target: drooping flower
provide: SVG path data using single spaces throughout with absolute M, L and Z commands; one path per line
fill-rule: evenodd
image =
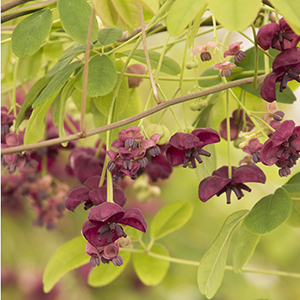
M 217 48 L 220 46 L 217 43 L 213 42 L 209 42 L 204 46 L 199 46 L 199 45 L 193 48 L 192 52 L 195 57 L 198 54 L 200 54 L 200 57 L 202 61 L 207 61 L 211 60 L 211 56 L 210 52 L 207 51 L 212 48 Z
M 133 64 L 127 67 L 129 68 L 126 69 L 126 73 L 136 74 L 140 75 L 144 75 L 146 71 L 146 67 L 140 64 Z M 128 82 L 129 88 L 135 88 L 139 86 L 143 79 L 144 78 L 129 77 L 128 75 Z
M 83 235 L 87 240 L 91 244 L 95 247 L 105 246 L 114 242 L 119 238 L 127 236 L 123 229 L 119 224 L 126 225 L 130 226 L 139 230 L 146 233 L 147 228 L 147 224 L 144 218 L 142 213 L 139 209 L 135 208 L 124 209 L 117 204 L 109 202 L 105 202 L 101 204 L 91 208 L 88 215 L 88 219 L 83 225 L 82 231 Z
M 261 27 L 257 34 L 257 41 L 259 45 L 262 49 L 267 50 L 271 47 L 281 51 L 292 48 L 296 47 L 300 40 L 300 36 L 294 33 L 294 32 L 283 18 L 279 20 L 279 24 L 273 23 L 267 24 Z
M 300 126 L 295 126 L 294 121 L 290 120 L 286 120 L 281 124 L 271 136 L 264 144 L 260 152 L 260 159 L 263 164 L 270 166 L 275 164 L 280 168 L 279 173 L 280 177 L 289 175 L 291 173 L 290 168 L 293 167 L 300 156 Z
M 243 149 L 242 150 L 248 154 L 251 155 L 252 159 L 254 163 L 258 163 L 260 160 L 260 151 L 263 145 L 264 144 L 261 144 L 257 138 L 253 138 L 249 141 L 248 146 L 243 147 Z
M 273 120 L 278 121 L 282 121 L 285 115 L 286 114 L 282 111 L 280 111 L 277 105 L 277 103 L 278 102 L 274 101 L 270 103 L 267 103 L 267 107 L 268 113 L 264 114 L 263 116 L 263 120 L 268 123 L 272 121 Z
M 244 196 L 242 190 L 245 190 L 251 193 L 251 189 L 243 183 L 250 182 L 265 183 L 266 179 L 265 175 L 261 169 L 255 165 L 250 164 L 237 167 L 232 167 L 232 178 L 228 178 L 228 166 L 224 166 L 213 172 L 211 176 L 206 178 L 200 182 L 199 187 L 198 194 L 201 201 L 205 202 L 215 195 L 219 196 L 226 191 L 227 204 L 231 203 L 230 197 L 233 190 L 239 200 Z
M 232 44 L 228 47 L 230 48 L 224 52 L 224 58 L 226 58 L 228 56 L 234 56 L 234 59 L 237 64 L 239 64 L 244 60 L 245 56 L 245 52 L 244 52 L 240 50 L 240 45 L 244 42 L 237 42 Z
M 261 86 L 260 90 L 260 94 L 265 101 L 271 102 L 276 100 L 276 85 L 275 87 L 276 82 L 281 82 L 279 91 L 282 92 L 287 86 L 288 81 L 295 80 L 300 82 L 300 48 L 293 48 L 286 50 L 277 55 L 272 64 L 273 72 L 269 73 L 264 80 Z
M 222 63 L 218 63 L 212 68 L 215 70 L 221 70 L 221 76 L 223 77 L 227 77 L 231 75 L 232 73 L 231 69 L 229 68 L 234 68 L 234 70 L 237 66 L 235 64 L 228 61 L 223 61 Z
M 203 163 L 200 155 L 208 156 L 208 158 L 211 154 L 205 150 L 201 149 L 206 145 L 219 142 L 220 140 L 219 134 L 215 130 L 208 128 L 199 128 L 194 130 L 191 134 L 187 133 L 178 132 L 172 136 L 170 140 L 166 146 L 166 156 L 169 162 L 173 166 L 177 166 L 183 164 L 183 167 L 187 167 L 188 163 L 191 162 L 193 168 L 196 168 L 195 158 L 199 163 Z

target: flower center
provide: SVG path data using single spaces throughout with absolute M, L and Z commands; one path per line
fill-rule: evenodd
M 112 242 L 112 239 L 115 232 L 117 233 L 118 237 L 127 237 L 127 236 L 123 230 L 123 228 L 119 225 L 113 222 L 112 223 L 104 224 L 98 231 L 99 234 L 98 239 L 100 242 L 108 233 L 107 242 L 108 244 Z
M 199 162 L 197 163 L 202 163 L 202 159 L 201 159 L 200 155 L 203 155 L 209 157 L 212 155 L 210 153 L 202 149 L 197 148 L 193 148 L 191 149 L 186 149 L 185 152 L 183 167 L 185 168 L 188 164 L 190 160 L 191 161 L 192 167 L 195 168 L 197 167 L 195 159 Z
M 282 30 L 278 32 L 274 35 L 274 36 L 272 40 L 272 48 L 275 48 L 277 42 L 279 41 L 280 46 L 282 51 L 284 50 L 284 39 L 288 40 L 290 42 L 293 40 L 289 34 L 283 30 Z

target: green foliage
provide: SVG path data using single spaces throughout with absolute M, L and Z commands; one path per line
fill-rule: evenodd
M 196 17 L 198 18 L 202 16 L 206 9 L 207 5 L 207 0 L 177 0 L 173 4 L 167 17 L 167 29 L 170 35 L 176 36 L 180 34 L 194 19 Z
M 86 44 L 89 24 L 92 10 L 91 6 L 84 0 L 71 0 L 73 1 L 65 0 L 57 0 L 57 6 L 59 13 L 60 20 L 64 29 L 68 34 L 72 38 L 78 42 L 82 44 Z M 96 18 L 94 20 L 92 30 L 91 40 L 95 40 L 97 36 L 98 28 Z
M 192 215 L 193 209 L 192 205 L 186 201 L 177 201 L 166 206 L 159 211 L 154 218 L 151 224 L 150 231 L 151 238 L 156 240 L 161 238 L 166 235 L 182 227 L 189 220 Z
M 170 262 L 166 260 L 153 257 L 145 253 L 135 253 L 133 257 L 133 265 L 136 272 L 139 278 L 145 285 L 150 286 L 155 286 L 159 284 L 163 279 L 167 273 L 170 263 Z M 168 250 L 161 244 L 156 243 L 151 247 L 151 252 L 164 256 L 169 257 Z
M 102 21 L 106 26 L 111 27 L 116 27 L 118 23 L 118 15 L 111 1 L 109 0 L 92 0 L 93 7 L 94 7 L 96 12 L 100 17 Z
M 56 251 L 51 258 L 46 267 L 43 278 L 44 290 L 45 293 L 48 293 L 63 275 L 72 270 L 89 262 L 90 257 L 85 253 L 85 249 L 86 241 L 82 236 L 79 236 L 66 243 L 56 250 Z
M 298 172 L 290 178 L 287 182 L 287 183 L 282 186 L 289 194 L 292 197 L 300 198 L 300 172 Z
M 110 264 L 105 264 L 101 263 L 100 266 L 95 267 L 90 273 L 88 279 L 88 284 L 93 287 L 98 287 L 105 286 L 109 284 L 113 281 L 123 272 L 131 257 L 131 253 L 129 252 L 125 252 L 120 249 L 120 253 L 118 253 L 122 256 L 123 260 L 123 265 L 119 266 L 114 266 L 112 262 L 108 263 Z
M 211 299 L 215 294 L 219 288 L 221 284 L 224 274 L 228 249 L 230 242 L 231 237 L 233 232 L 236 227 L 244 218 L 248 211 L 246 210 L 242 210 L 233 213 L 226 219 L 220 232 L 210 248 L 203 257 L 200 262 L 197 275 L 198 285 L 200 292 L 207 297 L 205 298 Z
M 248 229 L 252 232 L 258 234 L 264 234 L 269 232 L 273 230 L 279 226 L 287 220 L 290 216 L 292 212 L 292 201 L 287 191 L 282 188 L 278 188 L 274 193 L 260 199 L 254 206 L 250 212 L 245 219 L 245 224 Z
M 139 1 L 146 10 L 150 12 L 150 13 L 154 15 L 158 10 L 159 8 L 159 0 L 139 0 Z
M 120 29 L 116 28 L 103 28 L 98 32 L 97 39 L 100 44 L 106 46 L 104 45 L 109 45 L 115 42 L 121 38 L 122 36 L 122 32 Z
M 20 22 L 14 30 L 12 36 L 11 44 L 13 53 L 18 57 L 30 56 L 38 51 L 49 34 L 52 24 L 52 13 L 49 9 L 45 9 L 47 10 L 38 11 L 34 13 Z

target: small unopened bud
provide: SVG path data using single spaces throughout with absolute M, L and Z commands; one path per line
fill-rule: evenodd
M 275 112 L 273 116 L 274 120 L 278 121 L 282 121 L 285 115 L 285 114 L 284 112 L 279 110 L 280 111 Z
M 197 61 L 191 61 L 186 63 L 185 67 L 187 67 L 185 68 L 189 70 L 192 69 L 197 68 L 199 64 L 200 63 L 196 60 Z

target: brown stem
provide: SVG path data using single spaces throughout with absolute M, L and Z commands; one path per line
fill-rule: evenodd
M 1 5 L 1 12 L 3 12 L 20 5 L 25 3 L 27 2 L 34 1 L 32 0 L 11 0 Z
M 153 114 L 159 111 L 163 110 L 168 107 L 174 105 L 191 100 L 197 98 L 202 97 L 231 88 L 239 86 L 245 84 L 253 82 L 253 77 L 249 77 L 238 80 L 233 81 L 193 93 L 165 101 L 158 105 L 138 114 L 133 116 L 114 123 L 90 130 L 86 132 L 86 137 L 94 135 L 123 126 Z M 68 136 L 53 139 L 36 143 L 8 148 L 2 150 L 2 155 L 35 149 L 52 146 L 53 145 L 74 140 L 80 139 L 82 137 L 78 134 L 73 134 Z M 258 80 L 262 80 L 266 75 L 258 76 Z

